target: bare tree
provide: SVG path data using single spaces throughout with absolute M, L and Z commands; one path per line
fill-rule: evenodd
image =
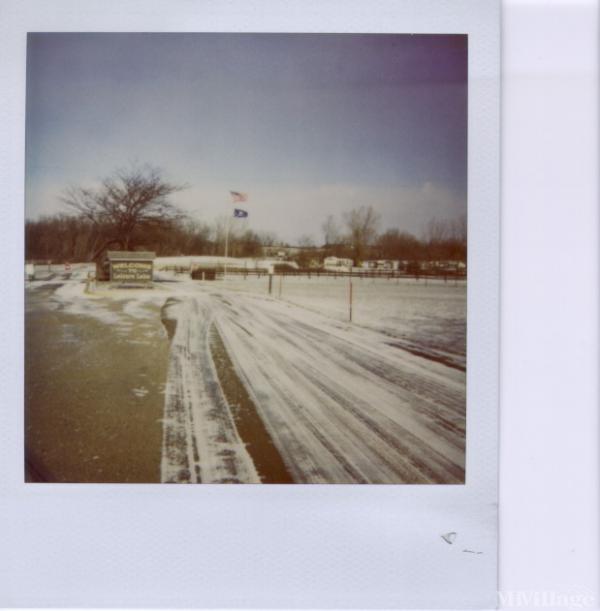
M 466 263 L 467 257 L 467 248 L 468 232 L 467 217 L 465 213 L 452 222 L 452 234 L 450 258 L 456 260 Z
M 297 245 L 300 249 L 295 257 L 296 261 L 301 268 L 305 268 L 309 267 L 315 258 L 315 243 L 313 239 L 310 235 L 304 234 L 297 239 Z
M 61 199 L 70 208 L 97 227 L 105 237 L 94 254 L 93 259 L 110 245 L 115 244 L 126 250 L 133 248 L 135 231 L 143 227 L 155 226 L 182 217 L 181 211 L 168 201 L 169 196 L 186 187 L 168 182 L 163 178 L 160 170 L 151 166 L 135 167 L 128 169 L 119 169 L 103 180 L 98 188 L 82 187 L 70 187 Z
M 302 248 L 314 248 L 315 244 L 313 239 L 310 235 L 304 234 L 298 240 L 298 246 Z
M 211 229 L 211 235 L 214 246 L 214 250 L 213 254 L 220 256 L 224 255 L 226 241 L 227 245 L 228 256 L 241 256 L 241 252 L 245 249 L 244 243 L 248 238 L 247 232 L 249 231 L 248 222 L 247 218 L 239 219 L 235 219 L 228 215 L 220 215 L 214 219 Z
M 213 244 L 213 254 L 221 256 L 224 254 L 226 234 L 229 222 L 229 217 L 225 215 L 220 215 L 214 219 L 211 225 L 211 230 L 210 237 Z
M 377 240 L 378 256 L 385 259 L 406 260 L 416 260 L 420 258 L 421 250 L 421 245 L 417 238 L 411 234 L 406 232 L 401 232 L 397 229 L 389 229 L 379 236 Z
M 457 241 L 466 245 L 467 241 L 467 217 L 465 213 L 452 222 L 452 229 L 451 227 L 452 238 Z
M 261 255 L 262 251 L 262 246 L 258 234 L 254 231 L 248 228 L 243 233 L 239 238 L 237 244 L 239 251 L 237 256 L 246 257 L 257 257 Z
M 262 246 L 273 246 L 279 243 L 278 237 L 274 232 L 264 231 L 260 231 L 258 234 L 259 240 Z
M 334 245 L 339 243 L 340 239 L 340 231 L 336 221 L 333 216 L 334 215 L 329 215 L 325 221 L 322 225 L 322 230 L 324 235 L 325 245 L 326 246 Z
M 368 248 L 377 237 L 377 230 L 379 223 L 379 214 L 369 205 L 354 209 L 344 214 L 344 220 L 349 232 L 348 239 L 353 251 L 353 257 L 357 266 L 363 259 Z
M 205 223 L 193 220 L 189 220 L 183 224 L 182 238 L 185 243 L 185 254 L 204 254 L 209 251 L 210 243 L 210 227 Z
M 447 220 L 441 220 L 433 217 L 426 225 L 424 233 L 424 241 L 431 245 L 439 244 L 450 238 L 451 234 L 451 222 Z
M 467 220 L 466 215 L 453 220 L 447 219 L 442 220 L 438 219 L 431 219 L 426 225 L 423 236 L 423 240 L 426 246 L 427 253 L 427 257 L 430 261 L 449 260 L 457 260 L 466 261 L 467 245 Z

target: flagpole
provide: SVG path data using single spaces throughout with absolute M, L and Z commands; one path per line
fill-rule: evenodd
M 225 241 L 225 252 L 224 273 L 224 279 L 226 279 L 227 262 L 228 254 L 228 240 L 229 234 L 230 220 L 230 216 L 228 215 L 226 224 Z
M 246 201 L 248 195 L 231 191 L 230 192 L 232 199 L 232 203 L 234 207 L 231 214 L 228 215 L 226 224 L 225 243 L 225 251 L 224 274 L 224 279 L 226 279 L 226 275 L 228 254 L 228 247 L 229 235 L 230 229 L 231 217 L 237 217 L 236 212 L 240 212 L 240 217 L 244 218 L 248 216 L 247 212 L 241 210 L 239 211 L 235 208 L 235 204 L 239 201 Z

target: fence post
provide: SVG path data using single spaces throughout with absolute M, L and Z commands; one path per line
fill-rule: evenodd
M 272 293 L 272 274 L 269 273 L 268 276 L 269 279 L 268 284 L 268 294 L 271 295 Z
M 353 296 L 353 292 L 352 277 L 353 276 L 349 275 L 349 322 L 352 322 L 352 316 Z

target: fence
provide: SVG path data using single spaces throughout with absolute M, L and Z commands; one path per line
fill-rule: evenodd
M 338 271 L 328 270 L 300 270 L 275 271 L 273 275 L 285 277 L 326 278 L 347 278 L 370 279 L 374 278 L 391 280 L 396 279 L 407 279 L 424 280 L 431 279 L 454 280 L 466 280 L 466 270 L 446 270 L 438 269 L 409 273 L 397 270 L 390 271 L 382 270 L 355 270 L 351 271 L 343 270 Z M 215 271 L 215 279 L 222 279 L 227 276 L 238 277 L 265 277 L 270 275 L 266 270 L 251 270 L 227 269 L 226 273 L 220 269 Z
M 432 308 L 443 311 L 441 315 L 456 319 L 463 315 L 459 307 L 451 316 L 449 312 L 454 310 L 457 302 L 466 299 L 466 284 L 464 276 L 446 279 L 442 276 L 418 277 L 398 274 L 348 273 L 285 273 L 269 275 L 265 273 L 241 274 L 227 272 L 227 276 L 219 275 L 219 284 L 234 292 L 266 296 L 284 301 L 323 313 L 345 322 L 369 323 L 378 327 L 389 323 L 394 328 L 404 325 L 408 319 L 420 319 Z

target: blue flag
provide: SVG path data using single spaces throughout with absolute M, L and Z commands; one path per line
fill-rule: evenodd
M 248 212 L 241 209 L 236 209 L 238 208 L 234 209 L 234 214 L 232 215 L 236 218 L 243 218 L 248 217 Z

